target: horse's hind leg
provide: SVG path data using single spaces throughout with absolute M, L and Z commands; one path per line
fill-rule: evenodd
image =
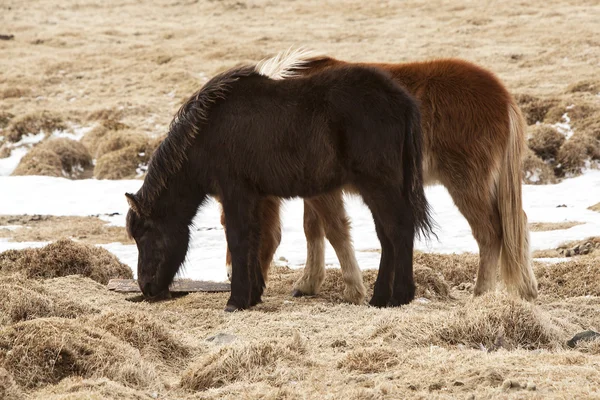
M 361 272 L 356 259 L 350 232 L 350 223 L 344 208 L 344 203 L 341 190 L 332 193 L 305 200 L 305 230 L 307 238 L 307 245 L 308 255 L 303 277 L 296 284 L 296 290 L 301 287 L 308 288 L 319 288 L 325 276 L 323 232 L 336 252 L 341 268 L 342 276 L 345 286 L 343 297 L 345 301 L 355 304 L 362 304 L 366 293 Z M 311 231 L 311 227 L 321 227 Z
M 475 297 L 495 289 L 502 241 L 502 231 L 500 217 L 492 192 L 484 182 L 470 180 L 475 183 L 459 187 L 451 183 L 445 185 L 459 210 L 467 220 L 472 230 L 473 235 L 478 244 L 480 257 L 476 284 L 474 290 Z
M 303 275 L 294 283 L 292 295 L 295 297 L 299 297 L 307 295 L 314 295 L 318 293 L 325 277 L 325 230 L 323 222 L 318 213 L 309 200 L 305 198 L 304 203 L 304 210 L 303 223 L 305 235 L 307 243 L 307 257 Z
M 275 252 L 281 241 L 280 209 L 281 201 L 278 197 L 265 197 L 261 202 L 261 209 L 260 232 L 261 234 L 259 256 L 263 278 L 266 281 L 268 277 L 268 272 L 272 262 Z
M 231 294 L 224 311 L 233 311 L 246 309 L 260 301 L 264 284 L 258 258 L 258 248 L 260 236 L 260 226 L 257 214 L 260 202 L 259 198 L 246 193 L 240 193 L 236 196 L 223 198 L 223 207 L 227 229 L 226 234 L 229 249 L 231 253 L 232 266 L 231 287 Z
M 401 185 L 389 185 L 385 187 L 372 185 L 357 186 L 365 202 L 373 214 L 377 234 L 382 246 L 382 253 L 378 275 L 375 283 L 374 292 L 370 304 L 379 307 L 388 306 L 397 306 L 409 303 L 414 298 L 415 288 L 413 274 L 414 219 L 411 210 L 401 191 Z

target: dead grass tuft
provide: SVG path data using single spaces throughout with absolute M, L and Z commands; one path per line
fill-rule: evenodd
M 530 136 L 528 140 L 528 147 L 539 157 L 544 161 L 548 160 L 555 159 L 561 146 L 565 140 L 565 136 L 552 127 L 547 125 L 535 125 L 530 128 Z
M 254 382 L 266 379 L 270 379 L 269 375 L 273 374 L 277 368 L 289 363 L 295 364 L 304 363 L 305 346 L 297 332 L 291 339 L 276 341 L 261 341 L 248 344 L 236 344 L 222 348 L 217 353 L 206 356 L 188 368 L 182 377 L 181 386 L 188 390 L 196 391 L 219 387 L 239 381 L 245 381 Z
M 22 136 L 30 134 L 36 134 L 42 131 L 48 134 L 56 130 L 65 130 L 67 127 L 61 116 L 48 111 L 43 111 L 39 112 L 34 112 L 16 117 L 11 120 L 5 135 L 6 139 L 12 142 L 18 142 Z
M 387 348 L 378 348 L 376 349 L 361 349 L 350 352 L 344 359 L 339 361 L 337 365 L 338 368 L 360 373 L 364 374 L 373 373 L 380 373 L 385 372 L 397 366 L 401 362 L 396 352 Z
M 468 347 L 477 348 L 483 346 L 488 350 L 492 349 L 503 348 L 511 350 L 516 348 L 531 349 L 545 348 L 550 349 L 560 346 L 562 332 L 553 324 L 549 316 L 545 314 L 533 304 L 502 294 L 487 294 L 465 304 L 462 308 L 454 310 L 437 323 L 430 339 L 432 343 L 451 345 L 461 344 Z
M 0 325 L 7 325 L 11 323 L 39 318 L 50 317 L 75 318 L 78 316 L 96 312 L 96 310 L 91 307 L 80 304 L 62 296 L 57 295 L 45 289 L 41 284 L 36 281 L 22 277 L 18 275 L 11 276 L 3 276 L 0 286 L 0 297 L 2 301 L 0 304 Z
M 107 399 L 130 400 L 148 400 L 152 398 L 147 392 L 135 390 L 115 381 L 106 378 L 88 379 L 83 379 L 80 377 L 67 377 L 59 382 L 57 385 L 48 386 L 35 393 L 36 398 L 47 400 L 96 400 Z
M 3 368 L 0 368 L 0 398 L 4 400 L 20 400 L 24 398 L 24 396 L 21 390 L 15 382 L 13 378 L 7 370 Z
M 556 183 L 557 180 L 554 172 L 552 168 L 535 154 L 531 149 L 527 149 L 522 162 L 522 170 L 523 182 L 527 184 L 547 184 Z
M 0 98 L 5 99 L 12 98 L 16 98 L 23 97 L 29 94 L 32 91 L 28 88 L 16 87 L 10 87 L 5 89 L 0 92 Z
M 2 129 L 6 127 L 14 116 L 13 114 L 5 111 L 0 111 L 0 129 Z
M 111 278 L 132 278 L 131 268 L 121 262 L 112 254 L 103 248 L 74 242 L 70 240 L 62 239 L 38 249 L 10 250 L 0 254 L 0 270 L 7 272 L 21 272 L 31 278 L 52 278 L 76 274 L 84 276 L 106 285 Z
M 39 147 L 52 151 L 58 155 L 61 161 L 62 169 L 70 178 L 75 179 L 84 176 L 85 172 L 93 167 L 91 155 L 84 145 L 77 141 L 65 138 L 54 138 L 40 143 Z
M 107 153 L 98 159 L 94 171 L 94 176 L 98 179 L 110 179 L 114 180 L 125 179 L 131 179 L 138 176 L 138 167 L 145 161 L 145 156 L 140 156 L 140 152 L 138 146 L 130 146 L 118 150 Z
M 62 163 L 60 157 L 54 152 L 48 149 L 41 147 L 35 147 L 26 154 L 20 161 L 17 167 L 11 174 L 14 176 L 37 175 L 59 177 L 63 177 Z
M 80 376 L 85 378 L 104 377 L 135 387 L 149 386 L 156 377 L 152 366 L 143 362 L 136 350 L 120 341 L 105 331 L 93 329 L 75 320 L 48 318 L 22 322 L 0 330 L 0 364 L 9 371 L 20 386 L 27 388 L 40 387 L 49 384 L 55 384 L 68 376 Z
M 0 225 L 19 225 L 19 228 L 10 230 L 0 228 L 0 237 L 17 242 L 50 242 L 56 238 L 71 238 L 83 243 L 95 244 L 119 242 L 126 244 L 134 243 L 128 236 L 124 227 L 116 226 L 110 226 L 107 222 L 96 217 L 66 216 L 36 215 L 0 215 Z
M 99 328 L 109 332 L 116 337 L 132 346 L 140 351 L 142 355 L 166 362 L 179 363 L 190 355 L 190 349 L 178 338 L 174 335 L 169 327 L 154 317 L 150 315 L 132 311 L 121 312 L 115 311 L 109 311 L 98 316 L 92 319 L 91 323 Z
M 528 125 L 532 125 L 539 121 L 543 121 L 547 113 L 558 101 L 554 99 L 541 99 L 537 97 L 526 94 L 517 94 L 515 98 L 526 119 Z
M 415 252 L 414 261 L 416 266 L 423 266 L 437 272 L 441 273 L 445 281 L 452 286 L 456 286 L 465 283 L 473 283 L 477 272 L 479 258 L 477 254 L 466 253 L 460 254 L 439 254 Z
M 590 136 L 575 134 L 568 140 L 564 144 L 560 149 L 557 156 L 558 168 L 560 174 L 563 175 L 569 174 L 576 175 L 580 174 L 585 166 L 587 160 L 596 160 L 600 159 L 600 142 Z
M 567 91 L 569 93 L 574 93 L 585 92 L 589 93 L 596 94 L 600 92 L 600 82 L 591 80 L 584 80 L 575 83 L 568 86 Z
M 600 212 L 600 202 L 598 203 L 596 203 L 596 204 L 589 207 L 588 208 L 589 210 L 597 212 Z
M 12 151 L 12 149 L 5 144 L 1 144 L 3 145 L 0 145 L 0 159 L 6 158 L 10 156 Z
M 552 223 L 548 222 L 543 222 L 529 223 L 529 227 L 530 231 L 535 232 L 539 232 L 568 229 L 578 225 L 584 224 L 584 222 L 565 221 L 563 222 Z
M 600 296 L 600 281 L 598 278 L 599 267 L 598 266 L 598 258 L 588 255 L 583 255 L 570 261 L 547 265 L 541 263 L 535 270 L 540 292 L 547 296 L 561 298 L 584 296 Z
M 113 131 L 109 130 L 106 134 L 102 136 L 98 142 L 97 149 L 95 150 L 94 157 L 99 159 L 104 155 L 115 151 L 130 147 L 133 147 L 139 153 L 144 153 L 149 139 L 144 135 L 134 131 L 126 130 Z

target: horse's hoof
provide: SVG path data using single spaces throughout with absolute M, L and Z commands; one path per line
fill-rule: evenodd
M 224 311 L 227 312 L 231 312 L 242 311 L 243 309 L 238 307 L 234 305 L 229 305 L 229 304 L 225 307 Z
M 292 293 L 292 297 L 304 297 L 305 295 L 306 294 L 301 291 L 297 289 L 294 289 Z
M 382 308 L 387 306 L 388 302 L 386 299 L 379 297 L 374 297 L 373 296 L 369 302 L 369 306 L 370 305 L 374 307 Z

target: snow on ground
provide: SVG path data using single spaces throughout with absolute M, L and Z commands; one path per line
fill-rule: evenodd
M 71 180 L 60 178 L 32 176 L 28 177 L 0 177 L 0 214 L 98 215 L 116 225 L 124 226 L 127 207 L 124 192 L 136 192 L 142 184 L 142 180 L 103 181 L 93 180 Z M 557 185 L 524 185 L 524 207 L 530 222 L 550 222 L 577 221 L 586 223 L 564 230 L 531 233 L 533 250 L 553 248 L 566 241 L 586 238 L 600 233 L 600 214 L 586 209 L 600 200 L 600 171 L 590 170 L 580 177 L 568 179 Z M 226 280 L 224 261 L 226 244 L 220 221 L 220 209 L 218 203 L 211 200 L 196 216 L 187 260 L 181 276 L 197 279 Z M 467 223 L 454 205 L 445 188 L 437 185 L 426 189 L 427 196 L 434 210 L 434 217 L 438 225 L 437 233 L 439 240 L 433 239 L 429 242 L 418 241 L 416 248 L 423 251 L 445 253 L 477 252 L 478 248 Z M 362 268 L 378 268 L 380 254 L 371 250 L 380 248 L 370 213 L 358 196 L 346 197 L 347 210 L 352 219 L 353 235 L 357 258 Z M 303 206 L 300 200 L 286 201 L 282 212 L 283 238 L 275 258 L 292 267 L 302 267 L 306 258 L 306 244 L 302 222 Z M 135 246 L 112 243 L 103 246 L 116 255 L 135 270 L 137 262 L 137 250 Z M 0 251 L 12 248 L 37 247 L 46 243 L 14 243 L 0 240 Z M 333 266 L 339 266 L 333 250 L 328 243 L 326 253 L 326 263 Z

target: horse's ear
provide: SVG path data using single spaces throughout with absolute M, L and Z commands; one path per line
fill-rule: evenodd
M 126 198 L 128 203 L 130 207 L 137 215 L 141 216 L 142 214 L 142 208 L 138 200 L 135 196 L 134 194 L 129 193 L 125 193 Z

